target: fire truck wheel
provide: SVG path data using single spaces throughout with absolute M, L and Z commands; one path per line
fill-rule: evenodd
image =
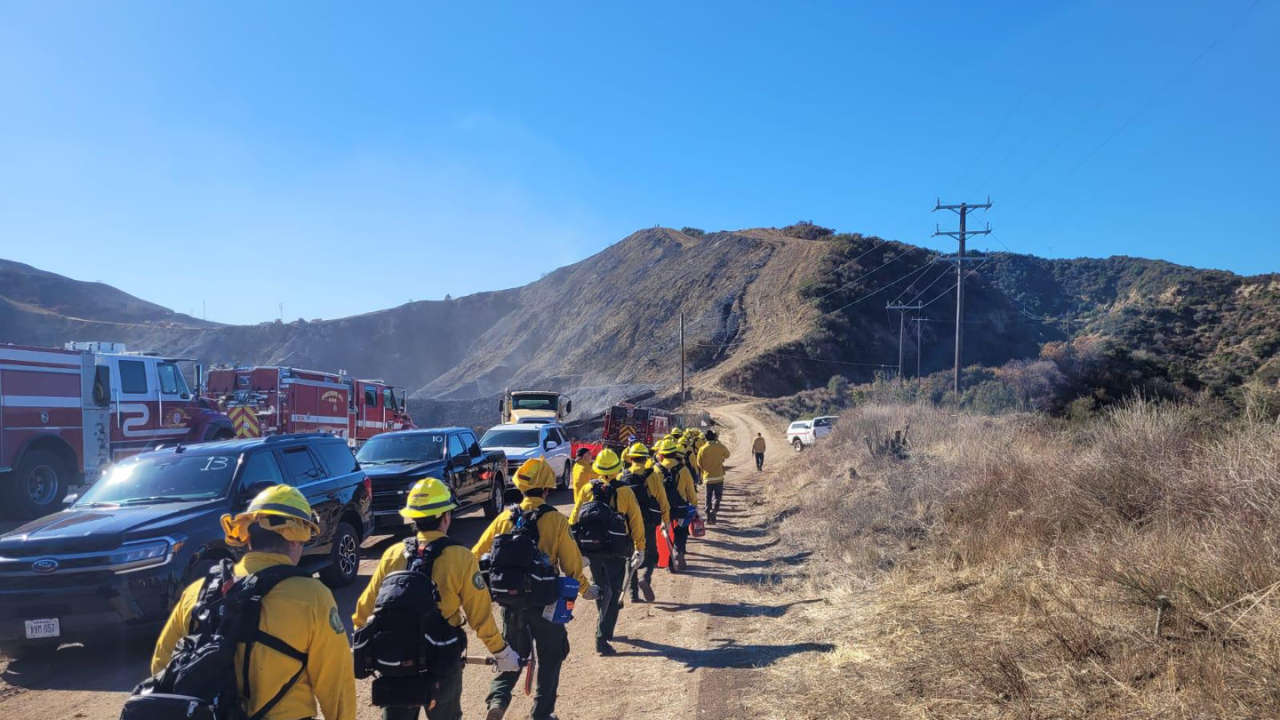
M 331 550 L 330 563 L 319 574 L 321 580 L 330 588 L 340 588 L 349 586 L 358 577 L 360 560 L 360 539 L 354 528 L 346 522 L 340 522 L 336 527 Z
M 17 519 L 34 519 L 59 510 L 68 490 L 70 475 L 61 459 L 56 453 L 42 449 L 34 449 L 25 453 L 22 459 L 5 484 L 8 494 L 10 513 Z

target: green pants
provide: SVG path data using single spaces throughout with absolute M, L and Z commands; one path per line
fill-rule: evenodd
M 460 670 L 454 674 L 438 678 L 439 686 L 434 695 L 434 707 L 426 711 L 427 720 L 462 720 L 461 698 L 463 686 L 463 674 Z M 382 720 L 416 720 L 419 715 L 419 708 L 413 707 L 389 707 L 383 709 Z
M 589 560 L 589 566 L 593 583 L 600 588 L 600 594 L 596 601 L 598 611 L 597 640 L 612 641 L 616 627 L 626 574 L 627 558 L 592 556 Z
M 518 611 L 502 607 L 503 635 L 508 645 L 522 657 L 527 658 L 536 650 L 536 684 L 532 716 L 533 720 L 548 720 L 554 713 L 562 664 L 570 651 L 565 625 L 551 622 L 542 617 L 542 607 Z M 508 707 L 514 691 L 521 679 L 522 672 L 497 673 L 491 684 L 486 707 Z

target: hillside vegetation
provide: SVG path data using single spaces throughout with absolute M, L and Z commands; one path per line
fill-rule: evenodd
M 824 603 L 796 605 L 789 616 L 789 640 L 835 642 L 822 667 L 779 665 L 762 701 L 762 716 L 805 718 L 1163 718 L 1274 717 L 1280 690 L 1280 427 L 1255 417 L 1228 417 L 1220 403 L 1158 404 L 1134 401 L 1113 408 L 1088 423 L 1071 423 L 1039 415 L 955 416 L 930 405 L 869 405 L 846 415 L 829 441 L 801 457 L 779 493 L 789 499 L 780 519 L 776 584 L 766 586 L 762 598 L 823 598 Z M 896 449 L 890 439 L 904 429 L 908 443 Z
M 680 378 L 679 318 L 684 313 L 688 380 L 695 389 L 779 398 L 825 387 L 837 375 L 858 384 L 897 371 L 898 322 L 885 303 L 924 303 L 919 339 L 907 335 L 904 370 L 924 372 L 915 396 L 938 400 L 947 394 L 954 349 L 954 268 L 931 250 L 869 236 L 837 232 L 806 221 L 778 229 L 707 232 L 698 228 L 641 230 L 578 263 L 561 268 L 526 286 L 441 301 L 418 302 L 347 318 L 217 328 L 95 283 L 83 283 L 9 262 L 0 267 L 0 341 L 54 346 L 71 339 L 120 339 L 135 348 L 200 358 L 209 363 L 286 364 L 381 378 L 409 388 L 429 423 L 437 416 L 464 417 L 508 387 L 543 387 L 580 395 L 579 415 L 593 413 L 625 396 L 671 396 Z M 980 257 L 966 278 L 966 395 L 960 405 L 982 409 L 1043 409 L 1059 414 L 1105 407 L 1131 394 L 1183 400 L 1205 392 L 1246 406 L 1242 387 L 1251 386 L 1258 395 L 1280 395 L 1280 276 L 1245 277 L 1132 258 L 1049 260 L 1003 252 Z

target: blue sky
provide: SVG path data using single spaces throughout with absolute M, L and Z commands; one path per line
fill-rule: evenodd
M 1248 273 L 1280 271 L 1280 251 L 1271 210 L 1280 187 L 1280 51 L 1277 1 L 1129 2 L 906 2 L 390 3 L 0 3 L 0 256 L 79 278 L 107 282 L 143 298 L 222 322 L 255 323 L 277 317 L 333 318 L 403 303 L 523 284 L 644 227 L 692 225 L 710 230 L 787 224 L 799 220 L 936 247 L 934 201 L 992 199 L 993 248 L 1061 257 L 1129 254 Z M 1230 26 L 1232 30 L 1194 65 L 1187 66 Z

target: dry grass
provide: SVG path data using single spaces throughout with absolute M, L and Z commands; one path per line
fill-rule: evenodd
M 780 525 L 780 556 L 805 548 L 816 554 L 770 594 L 827 598 L 829 602 L 796 610 L 786 631 L 795 642 L 820 638 L 838 647 L 817 661 L 780 663 L 764 716 L 794 718 L 1271 718 L 1280 716 L 1280 430 L 1273 424 L 1238 419 L 1226 423 L 1196 407 L 1132 403 L 1084 427 L 1033 416 L 954 417 L 925 406 L 870 407 L 849 415 L 829 442 L 801 458 L 791 479 L 801 506 Z M 870 457 L 866 441 L 911 424 L 908 458 Z

